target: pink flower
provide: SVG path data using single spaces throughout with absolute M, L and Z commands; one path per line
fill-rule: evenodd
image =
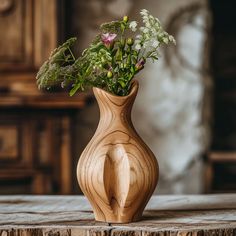
M 110 47 L 112 44 L 117 35 L 118 34 L 106 33 L 104 34 L 102 34 L 101 37 L 102 41 L 106 47 Z

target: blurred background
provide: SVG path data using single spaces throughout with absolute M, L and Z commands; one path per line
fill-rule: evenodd
M 133 111 L 133 121 L 138 132 L 156 155 L 160 166 L 160 180 L 155 194 L 179 194 L 227 192 L 236 192 L 236 71 L 235 66 L 236 52 L 235 1 L 209 0 L 88 0 L 0 0 L 0 194 L 81 194 L 75 175 L 77 162 L 82 151 L 94 133 L 99 119 L 99 110 L 91 92 L 69 97 L 67 93 L 61 91 L 45 92 L 38 91 L 35 81 L 37 71 L 53 49 L 68 38 L 74 36 L 79 38 L 74 50 L 77 56 L 87 46 L 98 32 L 98 28 L 101 23 L 121 18 L 127 14 L 133 19 L 138 19 L 140 9 L 145 8 L 160 19 L 166 31 L 176 38 L 177 46 L 161 50 L 161 58 L 156 64 L 150 63 L 138 77 L 140 88 Z

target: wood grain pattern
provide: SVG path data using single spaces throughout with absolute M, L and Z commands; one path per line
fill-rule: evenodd
M 15 125 L 5 125 L 3 126 L 0 122 L 0 160 L 4 159 L 8 159 L 13 160 L 17 159 L 19 155 L 18 142 L 18 127 Z
M 5 0 L 1 0 L 0 5 L 0 69 L 7 71 L 17 71 L 28 70 L 29 72 L 42 65 L 43 62 L 49 57 L 50 53 L 58 44 L 58 17 L 57 19 L 59 1 L 55 0 L 48 1 L 46 0 L 19 0 L 15 1 Z
M 131 119 L 131 111 L 138 89 L 138 83 L 134 81 L 130 94 L 124 97 L 115 96 L 99 88 L 94 88 L 94 93 L 98 102 L 100 110 L 100 121 L 98 127 L 94 136 L 83 152 L 79 160 L 77 170 L 77 175 L 80 186 L 83 192 L 88 198 L 93 208 L 96 220 L 100 221 L 124 223 L 139 220 L 145 207 L 153 192 L 156 186 L 158 178 L 158 165 L 155 156 L 138 135 L 133 126 Z
M 32 57 L 33 49 L 33 45 L 32 16 L 32 0 L 28 0 L 26 5 L 24 0 L 19 0 L 17 1 L 8 1 L 9 10 L 7 6 L 5 14 L 0 14 L 0 68 L 1 70 L 5 70 L 16 71 L 20 69 L 32 67 L 33 62 Z M 3 7 L 3 2 L 8 2 L 6 1 L 1 1 Z
M 39 68 L 43 63 L 49 56 L 52 50 L 57 47 L 58 41 L 58 28 L 62 27 L 58 24 L 57 17 L 57 5 L 59 5 L 59 1 L 57 0 L 34 0 L 34 30 L 35 28 L 34 35 L 34 64 L 36 68 Z
M 96 222 L 92 213 L 92 209 L 87 200 L 81 196 L 0 196 L 0 236 L 18 236 L 22 235 L 33 236 L 44 236 L 48 235 L 67 236 L 111 235 L 115 236 L 122 235 L 137 235 L 144 236 L 148 235 L 157 236 L 178 236 L 182 235 L 195 236 L 227 235 L 236 236 L 236 194 L 216 194 L 212 195 L 169 195 L 153 196 L 149 202 L 144 213 L 143 221 L 127 224 L 112 224 Z

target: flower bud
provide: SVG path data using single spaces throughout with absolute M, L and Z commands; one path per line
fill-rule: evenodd
M 101 60 L 101 62 L 104 63 L 107 61 L 105 59 L 102 55 Z
M 121 61 L 122 59 L 122 51 L 119 47 L 118 49 L 115 56 L 116 60 L 117 61 Z
M 123 18 L 123 22 L 127 23 L 129 19 L 128 16 L 124 16 Z
M 135 66 L 135 70 L 138 71 L 142 70 L 143 69 L 146 62 L 145 58 L 141 58 L 136 64 Z
M 128 38 L 127 40 L 127 44 L 130 46 L 132 46 L 134 42 L 135 41 L 131 38 Z
M 113 74 L 111 71 L 108 71 L 107 74 L 107 78 L 112 78 Z

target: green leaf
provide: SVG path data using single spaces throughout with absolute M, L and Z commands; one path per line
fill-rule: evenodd
M 158 57 L 153 55 L 153 56 L 150 57 L 154 60 L 158 60 L 159 58 Z
M 132 73 L 135 73 L 135 69 L 134 66 L 130 66 L 132 67 L 130 69 Z
M 118 83 L 120 84 L 122 88 L 125 88 L 126 86 L 126 84 L 124 80 L 122 79 L 118 79 Z
M 97 52 L 101 50 L 102 49 L 106 49 L 106 48 L 101 41 L 99 44 L 98 42 L 98 44 L 91 47 L 90 50 L 92 52 Z
M 72 96 L 74 95 L 81 86 L 81 84 L 79 83 L 77 84 L 75 84 L 73 88 L 70 90 L 69 95 Z
M 123 33 L 126 27 L 124 23 L 122 21 L 120 28 L 121 26 L 121 30 Z

